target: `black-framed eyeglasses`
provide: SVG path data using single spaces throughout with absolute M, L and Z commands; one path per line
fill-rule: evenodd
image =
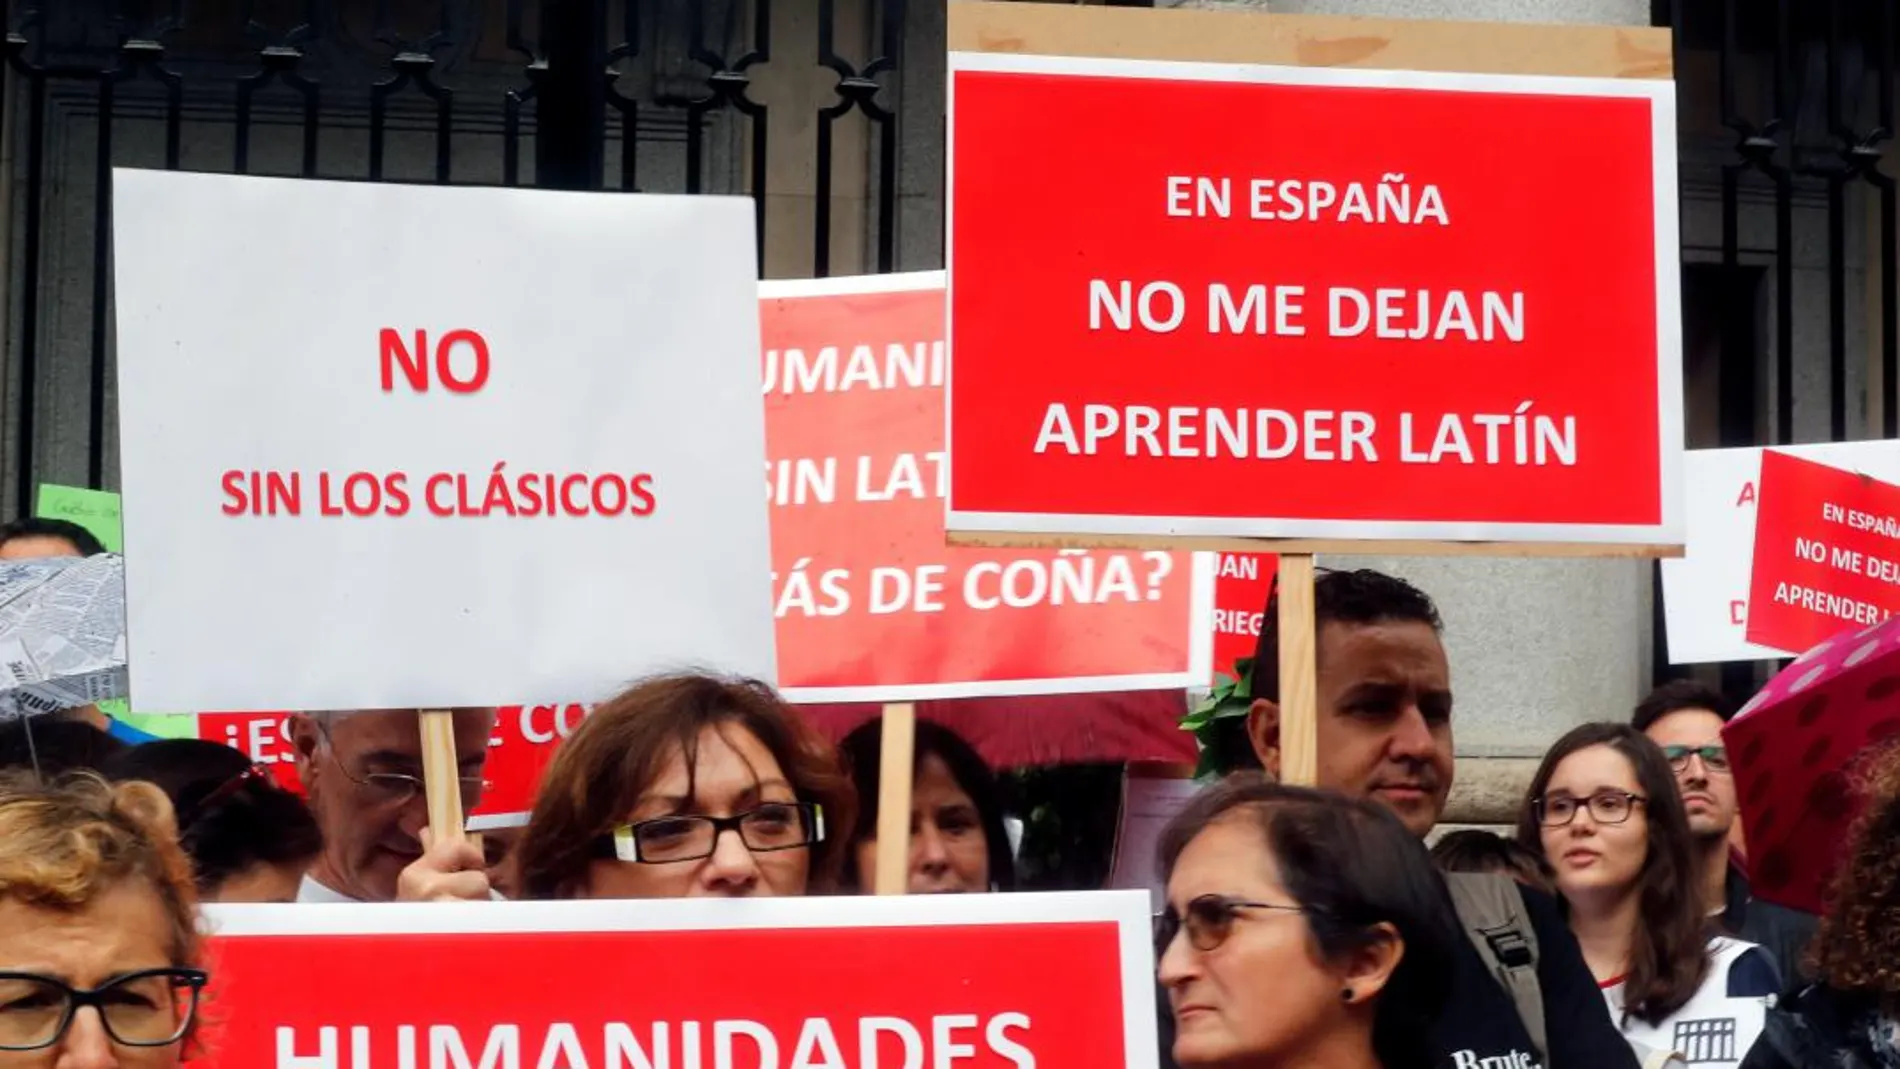
M 1691 756 L 1699 758 L 1706 769 L 1712 772 L 1729 773 L 1732 769 L 1726 747 L 1720 744 L 1711 744 L 1697 747 L 1678 745 L 1666 745 L 1662 749 L 1673 771 L 1679 773 L 1686 771 Z
M 766 803 L 746 812 L 724 817 L 700 815 L 676 815 L 616 826 L 596 842 L 596 855 L 633 863 L 656 864 L 696 860 L 713 855 L 720 836 L 727 831 L 736 831 L 747 848 L 756 853 L 802 848 L 824 841 L 826 832 L 822 807 L 815 803 Z
M 0 971 L 0 1051 L 44 1050 L 61 1041 L 81 1007 L 95 1008 L 111 1041 L 126 1047 L 164 1047 L 179 1042 L 191 1027 L 208 974 L 196 969 L 166 968 L 130 972 L 91 989 L 76 989 L 58 979 L 32 973 Z
M 341 761 L 327 728 L 319 724 L 317 730 L 334 762 L 347 778 L 359 788 L 373 805 L 395 807 L 405 804 L 424 793 L 426 785 L 421 776 L 390 772 L 371 772 L 358 774 Z M 465 806 L 472 806 L 493 783 L 480 777 L 458 777 Z
M 1217 894 L 1205 894 L 1189 901 L 1184 915 L 1171 906 L 1154 917 L 1154 938 L 1157 958 L 1163 956 L 1181 931 L 1185 928 L 1190 945 L 1199 951 L 1208 952 L 1217 949 L 1231 934 L 1234 923 L 1242 910 L 1257 909 L 1302 913 L 1308 911 L 1302 906 L 1266 903 Z
M 1627 822 L 1636 806 L 1647 802 L 1644 796 L 1625 791 L 1600 791 L 1582 799 L 1566 794 L 1541 797 L 1536 800 L 1536 813 L 1539 823 L 1546 827 L 1561 827 L 1571 824 L 1578 812 L 1587 808 L 1592 819 L 1598 824 L 1615 825 Z

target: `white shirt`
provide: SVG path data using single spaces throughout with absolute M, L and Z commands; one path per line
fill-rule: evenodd
M 1622 982 L 1602 988 L 1612 1018 L 1636 1050 L 1674 1051 L 1692 1066 L 1736 1067 L 1740 1064 L 1764 1028 L 1766 1011 L 1773 1005 L 1778 984 L 1771 954 L 1756 944 L 1719 936 L 1708 944 L 1712 963 L 1703 983 L 1687 1003 L 1656 1026 L 1632 1015 L 1624 1020 Z
M 361 901 L 336 891 L 321 883 L 307 873 L 301 880 L 296 900 L 299 903 L 353 903 Z
M 301 880 L 296 902 L 301 903 L 357 903 L 363 901 L 334 890 L 307 874 Z M 490 899 L 496 901 L 505 901 L 505 897 L 497 891 L 491 890 Z

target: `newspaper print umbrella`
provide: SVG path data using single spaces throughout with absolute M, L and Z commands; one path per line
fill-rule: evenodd
M 1814 913 L 1822 912 L 1830 879 L 1839 862 L 1847 828 L 1861 804 L 1854 784 L 1855 764 L 1871 747 L 1900 737 L 1900 616 L 1862 630 L 1843 634 L 1813 647 L 1777 676 L 1722 731 L 1733 764 L 1748 846 L 1748 862 L 1753 892 L 1770 901 Z
M 123 558 L 113 553 L 84 558 L 70 557 L 0 561 L 0 719 L 83 706 L 127 694 Z

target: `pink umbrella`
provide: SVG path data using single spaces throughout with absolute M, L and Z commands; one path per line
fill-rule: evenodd
M 1765 899 L 1810 912 L 1822 912 L 1846 830 L 1860 804 L 1853 778 L 1855 761 L 1869 747 L 1900 736 L 1900 616 L 1868 628 L 1838 635 L 1812 648 L 1774 678 L 1722 731 L 1733 764 L 1748 844 L 1749 869 L 1754 892 Z

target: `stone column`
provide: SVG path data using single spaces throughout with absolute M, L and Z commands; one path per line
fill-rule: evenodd
M 772 6 L 772 62 L 760 68 L 753 97 L 768 106 L 768 162 L 764 275 L 769 278 L 807 278 L 813 275 L 819 189 L 817 155 L 821 110 L 836 103 L 836 74 L 815 64 L 820 44 L 818 4 L 789 3 Z M 858 274 L 870 269 L 866 259 L 868 194 L 872 188 L 870 123 L 856 110 L 834 121 L 830 183 L 830 275 Z M 842 0 L 834 5 L 835 47 L 841 58 L 861 70 L 872 55 L 871 14 L 865 0 Z M 749 141 L 748 157 L 740 173 L 750 174 Z

